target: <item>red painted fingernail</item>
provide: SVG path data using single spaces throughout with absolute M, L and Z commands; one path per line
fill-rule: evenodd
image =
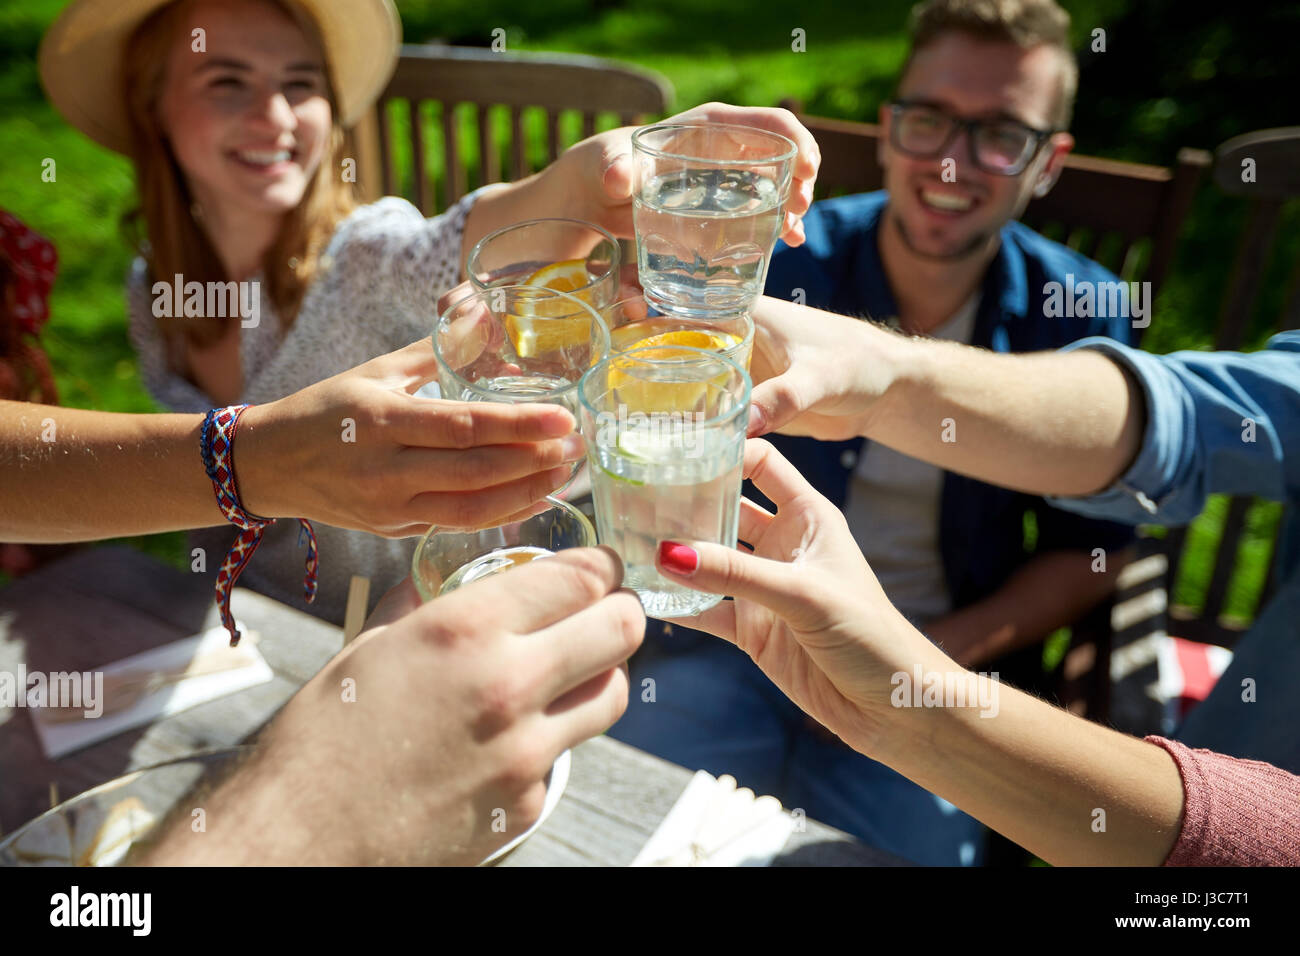
M 691 547 L 669 541 L 664 541 L 659 544 L 658 557 L 660 565 L 666 570 L 679 575 L 689 575 L 695 572 L 699 563 L 698 553 Z

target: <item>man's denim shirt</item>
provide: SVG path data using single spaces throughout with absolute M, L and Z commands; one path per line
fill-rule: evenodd
M 1146 423 L 1142 446 L 1134 462 L 1112 488 L 1089 498 L 1050 498 L 1051 504 L 1080 514 L 1132 523 L 1185 525 L 1200 513 L 1209 494 L 1221 493 L 1262 497 L 1288 504 L 1276 568 L 1278 583 L 1290 581 L 1300 569 L 1300 526 L 1295 505 L 1300 501 L 1300 331 L 1276 334 L 1261 353 L 1183 351 L 1160 357 L 1101 338 L 1085 339 L 1065 347 L 1097 349 L 1125 366 L 1141 384 L 1146 404 Z

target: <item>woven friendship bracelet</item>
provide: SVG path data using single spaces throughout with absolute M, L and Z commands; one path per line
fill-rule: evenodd
M 201 429 L 200 448 L 205 471 L 212 482 L 218 505 L 224 517 L 241 530 L 221 566 L 216 579 L 216 599 L 222 623 L 231 636 L 230 646 L 237 646 L 241 637 L 230 610 L 230 598 L 233 587 L 260 544 L 265 531 L 275 520 L 253 515 L 244 509 L 240 500 L 234 466 L 233 443 L 240 418 L 249 405 L 212 409 L 207 413 Z M 302 527 L 299 542 L 306 538 L 308 549 L 304 587 L 306 601 L 311 604 L 316 594 L 318 557 L 316 539 L 311 525 L 306 519 L 298 519 Z

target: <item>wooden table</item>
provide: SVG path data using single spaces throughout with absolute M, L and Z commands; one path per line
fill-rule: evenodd
M 207 703 L 52 761 L 42 752 L 25 708 L 0 709 L 0 831 L 9 832 L 49 807 L 52 786 L 62 800 L 129 771 L 208 748 L 235 745 L 255 732 L 342 647 L 342 630 L 253 592 L 236 588 L 231 604 L 236 617 L 261 634 L 260 650 L 275 673 L 274 681 Z M 201 631 L 219 624 L 212 600 L 211 574 L 190 574 L 170 568 L 128 547 L 99 547 L 78 552 L 0 589 L 0 671 L 84 671 Z M 625 865 L 631 862 L 688 784 L 691 772 L 604 736 L 575 747 L 569 782 L 561 802 L 542 827 L 499 865 Z M 793 833 L 777 865 L 895 865 L 901 862 L 829 827 L 807 820 L 803 832 Z

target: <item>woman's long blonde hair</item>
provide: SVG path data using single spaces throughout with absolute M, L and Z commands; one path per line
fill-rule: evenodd
M 183 13 L 191 0 L 179 0 L 158 10 L 137 28 L 126 45 L 124 57 L 124 92 L 132 128 L 132 157 L 135 168 L 139 205 L 123 219 L 149 265 L 150 286 L 156 280 L 171 282 L 174 275 L 181 274 L 186 282 L 224 282 L 230 279 L 206 233 L 196 221 L 195 202 L 163 130 L 158 108 L 166 65 L 183 24 Z M 307 288 L 318 270 L 320 254 L 338 224 L 356 205 L 355 187 L 340 175 L 341 157 L 352 154 L 351 137 L 337 122 L 337 104 L 327 68 L 327 92 L 335 119 L 327 149 L 299 204 L 286 214 L 278 234 L 262 261 L 265 289 L 285 328 L 294 321 Z M 238 316 L 205 318 L 158 319 L 163 334 L 174 344 L 183 339 L 201 348 L 219 340 Z M 312 17 L 286 0 L 273 0 L 296 20 L 318 47 L 324 49 Z

